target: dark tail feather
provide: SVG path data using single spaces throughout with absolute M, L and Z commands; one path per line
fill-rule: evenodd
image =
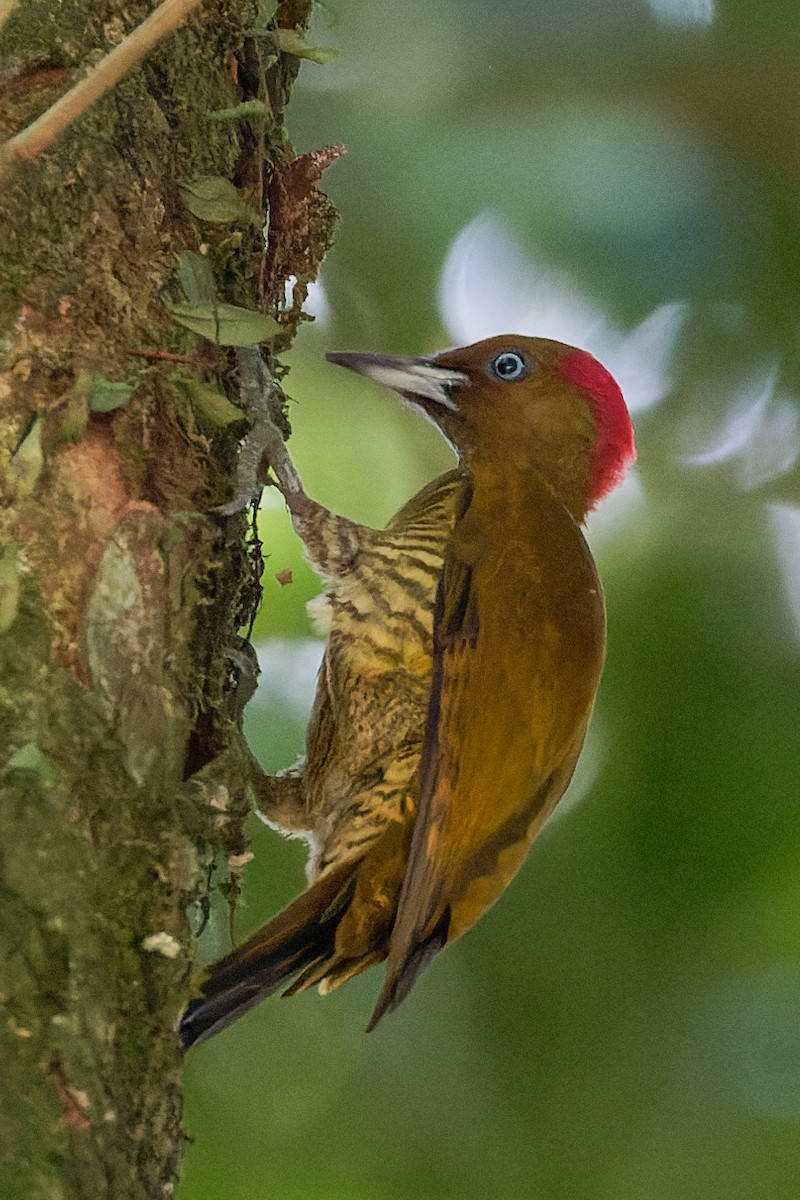
M 326 873 L 266 925 L 229 954 L 211 966 L 198 998 L 190 1002 L 181 1020 L 179 1031 L 185 1050 L 224 1028 L 301 971 L 309 974 L 333 956 L 337 926 L 353 895 L 357 864 L 352 861 Z
M 408 951 L 402 950 L 394 956 L 390 948 L 384 983 L 372 1016 L 366 1028 L 367 1033 L 373 1031 L 384 1016 L 395 1009 L 407 996 L 419 976 L 433 958 L 447 943 L 450 915 L 450 909 L 446 908 L 433 931 L 422 940 L 414 943 Z M 400 960 L 393 962 L 393 957 Z

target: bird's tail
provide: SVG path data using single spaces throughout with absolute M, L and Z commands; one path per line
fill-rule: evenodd
M 358 863 L 351 860 L 325 873 L 266 925 L 225 957 L 210 967 L 198 998 L 190 1002 L 180 1022 L 180 1034 L 185 1049 L 223 1029 L 261 1000 L 294 978 L 290 991 L 299 991 L 324 977 L 336 956 L 335 945 L 337 928 L 353 897 L 357 880 Z M 348 974 L 353 974 L 371 962 L 353 964 Z

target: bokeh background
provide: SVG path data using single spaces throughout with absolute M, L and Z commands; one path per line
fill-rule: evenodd
M 589 525 L 608 595 L 610 649 L 594 726 L 576 782 L 509 892 L 471 934 L 438 959 L 403 1006 L 369 1037 L 363 1033 L 380 980 L 375 970 L 328 998 L 273 999 L 190 1055 L 186 1068 L 189 1151 L 179 1200 L 689 1200 L 796 1200 L 800 1193 L 800 767 L 800 478 L 797 465 L 800 367 L 800 7 L 795 0 L 335 0 L 320 7 L 310 41 L 340 50 L 329 64 L 303 63 L 288 122 L 298 150 L 344 141 L 350 153 L 329 170 L 324 185 L 342 213 L 337 240 L 311 304 L 316 315 L 289 356 L 293 452 L 310 493 L 348 515 L 377 524 L 450 460 L 434 430 L 367 383 L 324 363 L 325 348 L 423 353 L 499 331 L 547 334 L 590 347 L 616 373 L 635 413 L 640 458 L 635 474 Z M 256 630 L 265 674 L 246 718 L 251 741 L 268 769 L 287 767 L 300 752 L 320 647 L 311 637 L 303 602 L 317 590 L 276 497 L 267 497 L 261 518 L 268 555 L 263 609 Z M 302 886 L 303 849 L 255 823 L 236 937 L 265 920 Z M 227 915 L 221 903 L 203 943 L 209 959 L 227 946 Z M 281 588 L 274 575 L 288 568 L 295 582 Z

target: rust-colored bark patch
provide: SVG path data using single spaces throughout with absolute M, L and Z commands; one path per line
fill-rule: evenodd
M 100 418 L 91 422 L 79 442 L 65 446 L 48 462 L 40 490 L 20 510 L 15 536 L 25 547 L 20 563 L 21 571 L 34 575 L 40 581 L 43 605 L 51 622 L 53 660 L 69 668 L 85 683 L 87 678 L 79 621 L 85 601 L 102 558 L 120 522 L 134 512 L 159 514 L 152 504 L 130 498 L 125 486 L 110 420 Z
M 343 145 L 333 145 L 320 150 L 300 155 L 285 164 L 276 164 L 273 168 L 268 187 L 269 216 L 268 249 L 264 295 L 268 305 L 277 304 L 285 283 L 292 274 L 296 279 L 291 316 L 296 319 L 306 295 L 308 283 L 315 277 L 318 267 L 331 244 L 333 208 L 330 202 L 317 186 L 325 170 L 347 151 Z

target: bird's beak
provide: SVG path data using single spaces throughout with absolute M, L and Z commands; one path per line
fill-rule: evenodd
M 363 375 L 383 386 L 398 393 L 411 402 L 421 402 L 423 407 L 430 412 L 429 404 L 457 413 L 458 407 L 450 396 L 449 389 L 468 382 L 467 376 L 457 371 L 437 365 L 434 360 L 410 358 L 359 352 L 328 352 L 326 358 L 331 362 L 345 367 Z

